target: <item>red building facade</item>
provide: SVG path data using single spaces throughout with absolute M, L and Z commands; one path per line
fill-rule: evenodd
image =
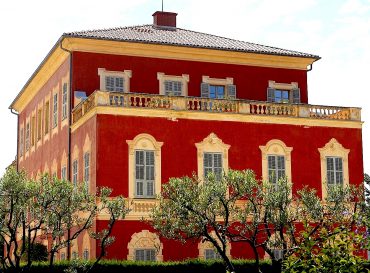
M 308 104 L 307 75 L 309 68 L 320 57 L 309 54 L 248 43 L 176 28 L 176 13 L 158 12 L 154 15 L 154 24 L 141 26 L 64 34 L 12 103 L 11 108 L 18 112 L 18 169 L 25 169 L 32 178 L 46 172 L 76 183 L 85 183 L 93 193 L 100 186 L 110 186 L 116 195 L 121 194 L 128 198 L 132 210 L 125 220 L 119 222 L 115 228 L 116 243 L 109 249 L 108 258 L 131 259 L 181 260 L 188 258 L 206 258 L 212 255 L 207 244 L 190 242 L 185 245 L 162 239 L 146 224 L 141 221 L 156 204 L 156 196 L 170 177 L 189 175 L 195 172 L 202 178 L 207 171 L 226 171 L 230 169 L 253 169 L 260 178 L 269 180 L 269 174 L 286 175 L 293 184 L 293 193 L 306 185 L 316 188 L 324 198 L 326 184 L 359 184 L 363 182 L 362 129 L 360 109 L 351 107 L 319 106 Z M 85 233 L 72 248 L 73 257 L 92 258 L 97 254 L 95 243 Z M 246 248 L 233 243 L 228 254 L 235 258 L 253 257 Z M 107 220 L 104 215 L 98 215 L 95 225 L 98 230 Z M 63 249 L 58 255 L 59 260 L 67 256 Z

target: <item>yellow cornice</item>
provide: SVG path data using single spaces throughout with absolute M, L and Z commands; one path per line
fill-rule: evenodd
M 45 61 L 39 68 L 32 77 L 29 82 L 14 101 L 10 107 L 18 112 L 22 112 L 25 107 L 39 91 L 60 66 L 67 59 L 69 54 L 65 51 L 60 48 L 61 47 L 56 47 L 54 51 L 52 51 L 50 56 L 45 59 Z
M 307 70 L 307 66 L 313 63 L 315 59 L 311 58 L 271 55 L 208 49 L 186 47 L 178 46 L 128 42 L 66 37 L 62 37 L 55 46 L 40 66 L 31 77 L 29 81 L 24 88 L 11 105 L 12 109 L 21 112 L 57 69 L 68 57 L 68 53 L 60 48 L 60 42 L 65 49 L 72 51 L 90 52 L 94 53 L 113 54 L 168 59 L 231 64 L 290 69 Z
M 271 55 L 220 50 L 197 48 L 178 46 L 141 43 L 117 41 L 77 38 L 65 38 L 63 42 L 63 46 L 72 51 L 92 52 L 97 53 L 112 54 L 169 59 L 195 61 L 244 65 L 292 69 L 307 70 L 307 66 L 313 63 L 317 59 L 311 58 Z
M 76 131 L 79 127 L 92 117 L 98 114 L 116 115 L 123 116 L 149 117 L 164 118 L 175 121 L 179 119 L 203 120 L 208 121 L 226 121 L 233 122 L 256 123 L 273 124 L 290 125 L 310 127 L 320 127 L 343 128 L 362 129 L 362 121 L 338 120 L 329 120 L 309 118 L 284 117 L 278 116 L 234 114 L 226 113 L 216 113 L 183 111 L 179 111 L 160 109 L 130 108 L 121 108 L 105 106 L 99 106 L 92 109 L 75 123 L 71 127 L 72 132 Z

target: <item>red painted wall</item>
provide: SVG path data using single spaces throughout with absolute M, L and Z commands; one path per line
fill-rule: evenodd
M 128 251 L 127 246 L 131 239 L 131 236 L 135 233 L 141 232 L 143 230 L 148 230 L 151 232 L 155 233 L 152 227 L 147 223 L 140 221 L 118 221 L 113 229 L 112 235 L 115 236 L 115 242 L 108 248 L 107 257 L 109 259 L 127 259 Z M 199 252 L 198 245 L 199 241 L 194 240 L 190 240 L 183 244 L 183 243 L 177 241 L 160 238 L 160 240 L 163 245 L 163 249 L 162 253 L 165 261 L 169 261 L 174 260 L 179 261 L 189 259 L 194 259 L 198 258 Z M 247 258 L 251 259 L 254 257 L 252 250 L 248 244 L 238 242 L 240 243 L 231 243 L 231 254 L 235 259 L 240 258 Z M 97 229 L 100 230 L 107 228 L 108 221 L 99 220 L 97 223 Z M 97 256 L 100 252 L 100 249 L 97 245 Z M 263 251 L 259 251 L 260 257 L 263 257 Z
M 332 138 L 336 138 L 345 148 L 350 149 L 349 158 L 349 175 L 350 183 L 359 184 L 363 182 L 362 137 L 360 129 L 352 129 L 285 125 L 195 120 L 181 119 L 174 121 L 163 118 L 151 118 L 129 117 L 109 115 L 99 115 L 97 119 L 98 136 L 98 165 L 97 180 L 99 184 L 108 186 L 113 188 L 115 194 L 128 195 L 128 145 L 125 140 L 131 140 L 140 133 L 147 133 L 154 136 L 156 140 L 164 143 L 162 147 L 162 181 L 166 182 L 171 177 L 190 175 L 197 170 L 197 157 L 195 143 L 200 142 L 213 131 L 225 143 L 231 145 L 229 152 L 229 168 L 234 169 L 252 169 L 261 177 L 262 163 L 260 145 L 265 145 L 270 139 L 280 139 L 288 146 L 293 148 L 291 155 L 293 190 L 298 190 L 304 185 L 317 188 L 321 195 L 321 172 L 319 148 L 324 147 Z
M 208 76 L 214 78 L 223 78 L 230 77 L 234 78 L 234 83 L 237 87 L 237 97 L 241 99 L 258 100 L 266 101 L 267 88 L 269 80 L 284 83 L 298 82 L 301 92 L 301 99 L 302 103 L 307 103 L 307 72 L 300 70 L 272 68 L 238 65 L 188 61 L 139 57 L 78 52 L 73 52 L 73 90 L 87 91 L 87 95 L 100 88 L 100 80 L 98 74 L 98 68 L 103 68 L 114 71 L 132 70 L 132 77 L 130 80 L 131 92 L 159 93 L 159 82 L 157 79 L 157 72 L 162 72 L 169 75 L 177 75 L 188 74 L 190 78 L 188 85 L 188 96 L 200 96 L 200 85 L 202 80 L 202 76 Z
M 48 80 L 26 107 L 19 115 L 19 123 L 24 125 L 24 139 L 25 141 L 26 119 L 28 116 L 31 121 L 32 111 L 36 110 L 36 123 L 38 122 L 37 115 L 37 107 L 42 102 L 44 111 L 45 101 L 46 103 L 45 97 L 49 95 L 50 110 L 49 111 L 50 115 L 49 120 L 49 140 L 44 140 L 46 134 L 42 133 L 41 146 L 36 146 L 35 151 L 31 152 L 31 148 L 27 159 L 23 155 L 23 160 L 19 161 L 19 168 L 26 170 L 28 174 L 32 173 L 36 176 L 37 171 L 43 172 L 46 163 L 51 171 L 51 169 L 53 160 L 56 159 L 58 167 L 57 172 L 58 176 L 60 176 L 61 169 L 60 162 L 63 151 L 68 155 L 68 124 L 61 129 L 62 93 L 62 79 L 69 73 L 69 59 L 67 59 Z M 53 101 L 52 96 L 52 91 L 55 86 L 58 86 L 58 133 L 53 135 L 52 134 L 52 105 Z M 42 123 L 43 133 L 45 128 L 44 119 L 44 112 L 43 113 Z M 26 151 L 24 147 L 24 154 Z M 37 123 L 35 128 L 37 129 Z M 31 122 L 30 123 L 30 129 L 31 127 Z

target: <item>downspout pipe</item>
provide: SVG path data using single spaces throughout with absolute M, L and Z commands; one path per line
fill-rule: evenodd
M 11 113 L 17 116 L 17 140 L 16 144 L 17 143 L 16 160 L 16 170 L 18 173 L 19 168 L 18 164 L 19 148 L 19 113 L 18 113 L 12 108 L 10 108 Z
M 310 64 L 308 70 L 307 68 L 307 72 L 312 71 L 313 68 L 313 64 Z
M 72 92 L 73 70 L 73 56 L 72 51 L 69 50 L 63 47 L 63 42 L 64 38 L 63 37 L 60 41 L 60 49 L 68 53 L 69 53 L 70 58 L 69 59 L 69 98 L 68 119 L 68 137 L 67 139 L 68 143 L 67 164 L 67 176 L 69 181 L 71 181 L 71 171 L 70 173 L 71 167 L 71 127 L 72 121 L 71 123 L 72 115 Z M 68 229 L 67 234 L 68 238 L 67 249 L 67 260 L 71 260 L 71 247 L 69 239 L 71 235 L 71 231 L 72 230 Z

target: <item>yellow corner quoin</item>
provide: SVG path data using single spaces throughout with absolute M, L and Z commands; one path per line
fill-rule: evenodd
M 266 115 L 240 114 L 222 113 L 208 113 L 203 111 L 195 112 L 170 110 L 164 109 L 120 108 L 109 106 L 97 106 L 81 117 L 78 121 L 71 125 L 71 131 L 74 132 L 82 125 L 92 117 L 99 114 L 122 116 L 151 117 L 160 118 L 164 118 L 172 120 L 185 119 L 211 121 L 225 121 L 234 122 L 253 123 L 276 124 L 302 126 L 323 127 L 344 128 L 361 129 L 363 122 L 359 121 L 343 120 L 331 120 L 308 118 L 286 117 Z
M 317 59 L 311 58 L 250 53 L 211 49 L 196 48 L 180 46 L 140 43 L 117 41 L 102 40 L 83 38 L 64 38 L 62 37 L 52 50 L 32 76 L 28 82 L 13 102 L 10 107 L 20 113 L 53 74 L 69 56 L 69 53 L 61 49 L 61 45 L 66 49 L 70 51 L 74 51 L 132 56 L 181 60 L 206 62 L 253 66 L 277 68 L 307 70 L 307 66 L 313 63 Z

